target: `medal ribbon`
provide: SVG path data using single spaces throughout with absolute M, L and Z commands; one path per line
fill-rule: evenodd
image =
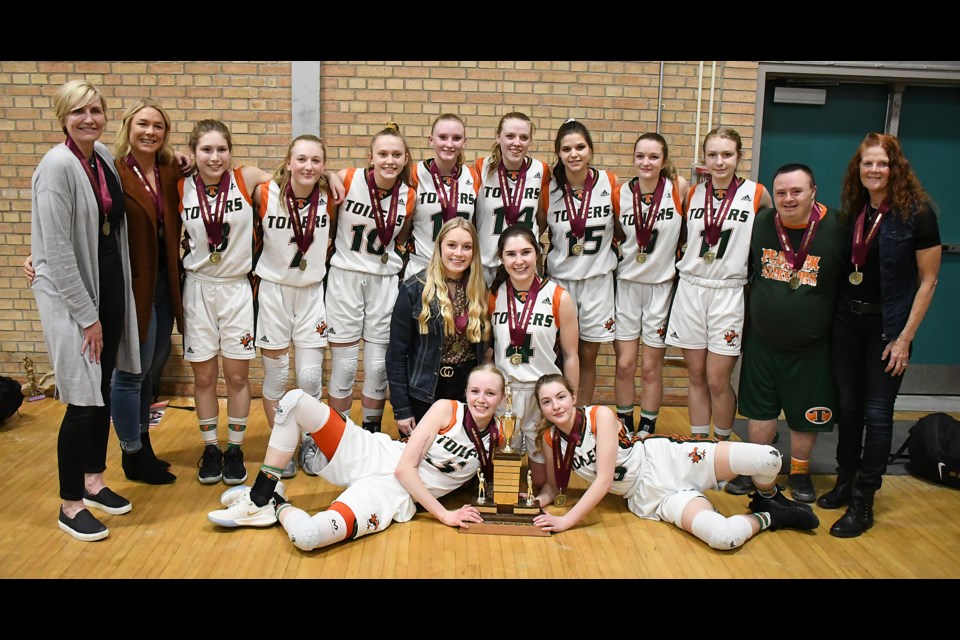
M 132 154 L 128 154 L 125 159 L 125 163 L 134 171 L 147 193 L 153 200 L 155 204 L 158 226 L 162 226 L 164 222 L 164 212 L 161 183 L 160 178 L 159 163 L 155 161 L 153 174 L 157 187 L 155 191 L 147 179 L 143 170 L 136 159 Z
M 449 196 L 446 189 L 445 183 L 439 169 L 436 164 L 436 160 L 429 163 L 429 168 L 437 193 L 441 206 L 441 210 L 443 221 L 446 222 L 457 216 L 458 202 L 458 178 L 460 167 L 455 166 L 451 176 L 451 184 Z
M 519 170 L 514 192 L 510 192 L 508 184 L 507 171 L 504 166 L 502 160 L 498 166 L 498 176 L 501 189 L 501 197 L 505 214 L 506 221 L 508 226 L 516 224 L 519 218 L 521 207 L 521 203 L 525 185 L 526 174 L 528 167 L 533 162 L 525 158 L 522 162 Z
M 589 168 L 583 190 L 583 198 L 579 210 L 575 207 L 573 194 L 568 182 L 564 186 L 564 200 L 568 213 L 571 230 L 572 234 L 579 240 L 583 237 L 594 183 L 593 178 L 593 171 Z
M 198 203 L 202 219 L 207 235 L 208 241 L 212 246 L 217 247 L 222 243 L 223 235 L 223 222 L 228 196 L 230 180 L 230 171 L 228 170 L 223 173 L 218 184 L 218 189 L 213 210 L 210 207 L 205 185 L 199 173 L 194 176 L 194 180 L 198 196 Z
M 795 253 L 779 213 L 774 214 L 774 220 L 779 241 L 787 262 L 792 268 L 795 273 L 799 273 L 808 255 L 810 246 L 815 236 L 821 218 L 819 205 L 815 202 L 812 207 L 808 222 L 798 249 Z
M 585 421 L 584 408 L 577 408 L 576 415 L 573 428 L 569 436 L 565 436 L 559 428 L 555 428 L 555 432 L 558 438 L 553 449 L 553 462 L 556 484 L 561 494 L 568 485 L 572 467 L 572 460 L 577 445 L 581 442 Z M 562 458 L 560 453 L 560 439 L 567 439 L 567 446 Z
M 527 295 L 524 307 L 518 320 L 516 311 L 515 290 L 509 278 L 506 283 L 508 322 L 511 346 L 518 349 L 523 345 L 528 325 L 532 317 L 534 308 L 541 284 L 539 277 L 535 276 Z
M 366 172 L 366 179 L 379 239 L 385 250 L 393 237 L 397 214 L 397 207 L 400 179 L 396 180 L 390 191 L 390 203 L 387 216 L 385 221 L 379 195 L 379 190 L 376 184 L 373 170 L 369 168 Z
M 95 198 L 101 214 L 106 221 L 112 208 L 112 198 L 106 183 L 103 164 L 95 150 L 92 157 L 98 168 L 98 176 L 94 177 L 89 161 L 85 157 L 76 142 L 67 136 L 65 144 L 78 159 L 81 164 L 94 192 Z
M 653 194 L 653 199 L 646 214 L 641 222 L 642 205 L 641 198 L 641 187 L 638 179 L 634 186 L 633 193 L 634 213 L 635 211 L 634 222 L 638 246 L 642 249 L 646 247 L 650 240 L 665 187 L 666 181 L 666 177 L 660 176 L 657 185 Z
M 493 480 L 493 452 L 499 439 L 499 432 L 492 420 L 487 429 L 487 433 L 490 437 L 490 446 L 488 450 L 483 447 L 483 437 L 468 407 L 467 407 L 464 413 L 465 430 L 475 447 L 483 472 L 484 480 L 489 482 Z
M 309 205 L 306 225 L 306 229 L 303 228 L 292 185 L 288 182 L 285 192 L 285 199 L 290 223 L 298 249 L 301 255 L 305 255 L 307 251 L 313 243 L 318 211 L 319 195 L 320 191 L 319 184 L 315 184 L 309 198 Z
M 463 333 L 466 329 L 468 321 L 468 309 L 469 305 L 465 305 L 463 312 L 454 317 L 455 326 L 458 333 Z M 451 306 L 452 310 L 456 310 L 456 296 L 450 293 L 449 287 L 447 287 L 447 293 Z M 464 287 L 462 280 L 454 280 L 453 282 L 455 286 L 455 293 L 459 293 Z
M 740 185 L 740 182 L 735 176 L 726 190 L 719 209 L 715 210 L 713 206 L 713 193 L 712 178 L 708 178 L 706 184 L 704 231 L 704 236 L 708 245 L 713 246 L 719 241 L 723 222 L 732 205 L 734 196 Z
M 870 229 L 865 239 L 863 236 L 863 232 L 866 225 L 866 216 L 868 203 L 865 203 L 855 222 L 854 227 L 851 261 L 857 267 L 864 264 L 866 260 L 870 245 L 878 232 L 880 224 L 884 215 L 890 210 L 890 204 L 889 200 L 884 200 L 876 212 Z

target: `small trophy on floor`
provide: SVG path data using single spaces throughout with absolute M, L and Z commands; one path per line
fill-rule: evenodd
M 43 400 L 46 396 L 38 385 L 33 360 L 28 356 L 24 356 L 22 362 L 27 375 L 28 384 L 24 385 L 22 390 L 28 401 Z

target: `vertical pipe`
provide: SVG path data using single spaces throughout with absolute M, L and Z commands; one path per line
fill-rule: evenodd
M 700 123 L 701 105 L 702 91 L 703 61 L 700 61 L 699 65 L 697 99 L 696 120 L 695 134 L 694 163 L 695 168 L 700 162 L 699 153 Z
M 656 132 L 660 134 L 662 107 L 663 82 L 664 68 L 664 61 L 661 60 L 659 64 L 659 74 L 658 97 L 656 128 Z

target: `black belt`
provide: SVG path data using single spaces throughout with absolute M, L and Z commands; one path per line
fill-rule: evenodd
M 860 315 L 882 315 L 882 304 L 865 302 L 848 298 L 846 302 L 847 306 L 852 313 Z
M 453 365 L 441 365 L 439 369 L 439 377 L 444 378 L 453 378 L 457 373 L 464 374 L 468 374 L 477 364 L 477 360 L 471 360 L 466 362 Z

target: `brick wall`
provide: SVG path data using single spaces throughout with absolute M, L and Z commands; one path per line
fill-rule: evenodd
M 632 144 L 639 134 L 656 128 L 659 67 L 658 62 L 430 61 L 419 62 L 357 61 L 321 64 L 321 134 L 328 146 L 328 164 L 336 168 L 364 165 L 371 135 L 389 121 L 398 122 L 416 160 L 430 155 L 426 137 L 435 116 L 451 110 L 466 120 L 468 161 L 487 153 L 494 139 L 497 122 L 503 113 L 517 109 L 530 115 L 536 127 L 531 154 L 553 163 L 553 137 L 560 124 L 570 116 L 582 120 L 590 130 L 595 144 L 594 166 L 612 170 L 624 180 L 632 175 Z M 51 111 L 52 93 L 66 80 L 84 76 L 100 87 L 108 102 L 108 132 L 101 140 L 111 146 L 125 105 L 138 96 L 151 95 L 165 104 L 174 122 L 172 143 L 183 152 L 191 125 L 201 118 L 221 118 L 232 128 L 236 160 L 272 170 L 282 158 L 291 135 L 290 62 L 0 62 L 0 234 L 0 373 L 23 380 L 22 356 L 29 354 L 41 374 L 49 369 L 39 319 L 31 292 L 24 287 L 19 265 L 29 250 L 30 178 L 41 156 L 63 137 Z M 700 111 L 700 135 L 718 123 L 738 128 L 744 140 L 745 154 L 740 173 L 748 174 L 752 157 L 757 69 L 756 62 L 717 62 L 712 123 L 707 123 L 711 65 L 704 62 Z M 692 175 L 695 153 L 699 63 L 681 61 L 664 63 L 661 127 L 675 165 L 688 180 Z M 178 337 L 164 374 L 164 393 L 189 394 L 192 376 L 182 359 Z M 665 404 L 684 404 L 687 374 L 681 360 L 668 360 L 665 372 Z M 614 366 L 612 347 L 604 345 L 598 363 L 597 400 L 611 401 Z M 250 372 L 254 393 L 258 395 L 262 373 L 256 360 Z

